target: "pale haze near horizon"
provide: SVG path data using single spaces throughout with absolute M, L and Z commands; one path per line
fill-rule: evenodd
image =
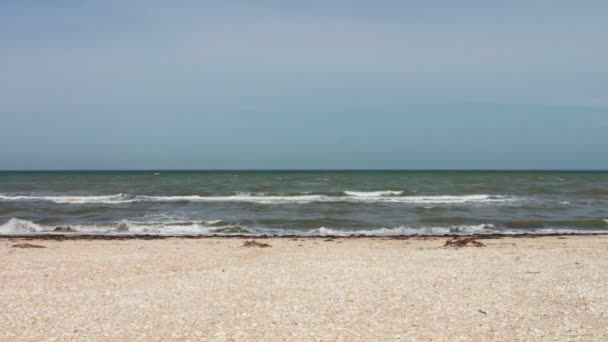
M 511 1 L 500 4 L 481 2 L 314 1 L 295 6 L 276 1 L 252 3 L 243 1 L 169 2 L 150 1 L 83 3 L 67 1 L 39 3 L 8 1 L 0 3 L 0 125 L 0 169 L 471 169 L 608 169 L 608 94 L 607 2 L 595 1 Z

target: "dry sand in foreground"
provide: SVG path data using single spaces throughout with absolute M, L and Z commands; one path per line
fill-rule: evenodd
M 243 247 L 244 239 L 224 238 L 108 241 L 94 240 L 51 241 L 39 240 L 0 239 L 0 340 L 46 340 L 50 339 L 141 340 L 170 339 L 189 340 L 344 340 L 440 340 L 445 339 L 608 340 L 608 236 L 568 236 L 564 237 L 512 238 L 482 240 L 488 247 L 443 248 L 446 238 L 394 240 L 377 238 L 357 239 L 262 239 L 257 241 L 271 243 L 271 248 Z M 43 248 L 15 248 L 10 246 L 24 242 L 47 246 Z

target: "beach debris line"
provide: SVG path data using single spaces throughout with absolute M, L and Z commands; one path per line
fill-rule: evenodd
M 46 246 L 33 244 L 29 243 L 21 243 L 19 244 L 15 244 L 11 246 L 14 248 L 46 248 Z
M 479 241 L 474 237 L 455 237 L 451 239 L 449 239 L 445 242 L 444 247 L 463 247 L 468 246 L 481 247 L 485 247 L 486 245 Z
M 248 240 L 243 243 L 243 247 L 257 247 L 264 248 L 271 247 L 271 245 L 267 243 L 264 243 L 253 240 Z

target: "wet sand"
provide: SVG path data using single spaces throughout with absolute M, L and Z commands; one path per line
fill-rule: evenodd
M 0 340 L 165 340 L 308 340 L 313 341 L 394 340 L 608 340 L 608 235 L 483 239 L 484 247 L 444 247 L 447 238 L 413 238 L 407 239 L 355 238 L 273 238 L 256 240 L 272 247 L 243 247 L 245 239 L 225 238 L 141 240 L 82 240 L 0 239 Z M 18 248 L 12 246 L 24 243 L 39 245 L 47 248 Z

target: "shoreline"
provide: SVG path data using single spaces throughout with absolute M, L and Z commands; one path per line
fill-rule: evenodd
M 215 234 L 181 234 L 177 235 L 151 234 L 94 234 L 78 233 L 74 234 L 56 233 L 14 234 L 0 234 L 0 241 L 4 239 L 47 240 L 55 240 L 59 241 L 68 240 L 139 240 L 190 239 L 293 239 L 325 239 L 329 238 L 334 239 L 379 239 L 396 240 L 419 239 L 442 238 L 465 238 L 470 237 L 476 239 L 492 239 L 513 238 L 517 239 L 526 238 L 554 237 L 589 236 L 608 236 L 608 232 L 578 233 L 567 232 L 563 233 L 555 232 L 557 233 L 530 233 L 508 234 L 491 233 L 487 234 L 426 234 L 404 235 L 368 235 L 364 234 L 346 235 L 297 235 L 293 234 L 281 235 L 258 235 L 236 234 L 227 235 Z

